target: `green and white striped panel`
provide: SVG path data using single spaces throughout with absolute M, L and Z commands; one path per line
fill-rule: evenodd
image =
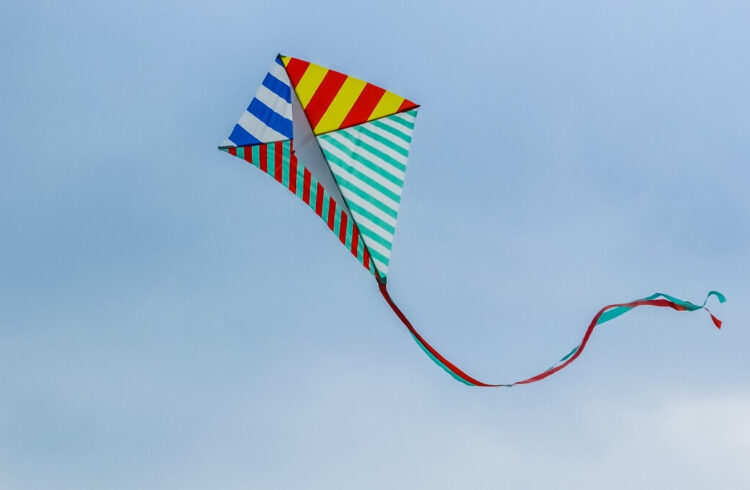
M 318 140 L 338 185 L 381 276 L 385 278 L 387 274 L 411 139 L 417 109 L 385 117 L 362 124 L 318 136 Z

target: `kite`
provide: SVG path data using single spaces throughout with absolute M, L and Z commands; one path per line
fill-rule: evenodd
M 680 311 L 706 310 L 717 329 L 722 323 L 706 308 L 706 301 L 713 295 L 723 304 L 725 297 L 717 291 L 710 291 L 702 304 L 696 304 L 661 293 L 625 303 L 612 304 L 601 308 L 591 321 L 580 343 L 551 367 L 532 377 L 512 383 L 491 384 L 480 381 L 466 373 L 439 353 L 415 328 L 388 294 L 387 281 L 394 235 L 418 105 L 412 101 L 373 84 L 298 58 L 278 55 L 247 108 L 219 149 L 248 162 L 266 173 L 294 194 L 320 217 L 341 243 L 375 279 L 382 296 L 426 355 L 457 380 L 467 385 L 485 387 L 507 387 L 539 381 L 563 369 L 581 355 L 595 327 L 640 306 L 664 307 Z

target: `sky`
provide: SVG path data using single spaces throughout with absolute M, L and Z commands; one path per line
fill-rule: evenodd
M 750 3 L 643 0 L 631 2 L 469 2 L 379 1 L 47 2 L 10 0 L 0 20 L 0 358 L 0 486 L 3 490 L 132 489 L 515 489 L 748 488 L 750 484 L 750 333 L 747 307 L 750 294 L 750 90 Z M 727 295 L 727 304 L 709 304 L 725 326 L 716 331 L 706 314 L 636 309 L 597 330 L 584 354 L 567 369 L 537 384 L 494 391 L 460 385 L 425 357 L 380 297 L 375 282 L 317 218 L 269 177 L 215 148 L 226 137 L 278 52 L 313 61 L 386 87 L 423 105 L 417 118 L 389 273 L 389 292 L 428 340 L 467 372 L 487 382 L 509 382 L 536 374 L 568 352 L 600 306 L 664 292 L 699 303 L 712 288 Z

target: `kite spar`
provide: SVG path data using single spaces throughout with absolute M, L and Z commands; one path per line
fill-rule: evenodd
M 677 311 L 706 310 L 717 329 L 722 324 L 705 306 L 709 297 L 714 296 L 722 303 L 726 299 L 717 291 L 710 291 L 702 305 L 695 304 L 661 293 L 630 302 L 604 306 L 592 319 L 580 343 L 550 368 L 532 377 L 514 383 L 488 384 L 472 377 L 444 357 L 421 336 L 390 296 L 387 289 L 388 269 L 414 124 L 419 106 L 413 102 L 373 84 L 300 59 L 278 55 L 251 102 L 219 149 L 250 163 L 268 174 L 311 208 L 326 224 L 339 240 L 376 280 L 383 297 L 423 351 L 439 366 L 460 382 L 473 386 L 492 387 L 507 387 L 539 381 L 566 367 L 581 355 L 595 327 L 638 307 L 647 306 L 670 308 Z

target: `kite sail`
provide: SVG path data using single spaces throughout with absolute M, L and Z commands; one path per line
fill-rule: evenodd
M 722 303 L 726 300 L 721 293 L 712 290 L 700 306 L 660 292 L 635 301 L 604 306 L 592 319 L 580 343 L 550 368 L 532 377 L 512 383 L 490 384 L 475 379 L 449 361 L 425 340 L 391 298 L 387 289 L 387 277 L 412 135 L 419 106 L 410 100 L 370 83 L 301 59 L 278 55 L 249 105 L 219 149 L 250 163 L 268 174 L 311 208 L 349 251 L 375 278 L 382 296 L 408 330 L 415 341 L 432 360 L 457 380 L 470 386 L 507 387 L 539 381 L 566 367 L 581 355 L 595 327 L 640 306 L 666 307 L 679 311 L 706 310 L 717 329 L 722 323 L 706 308 L 706 302 L 712 295 Z

